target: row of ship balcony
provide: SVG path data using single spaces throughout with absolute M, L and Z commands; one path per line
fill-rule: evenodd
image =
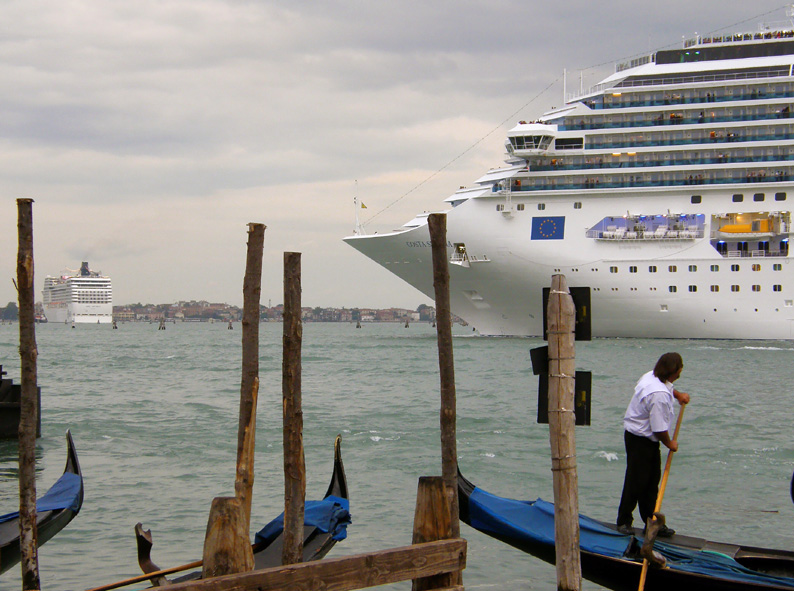
M 742 101 L 782 99 L 794 97 L 794 86 L 787 84 L 772 85 L 768 88 L 732 88 L 730 93 L 727 89 L 719 89 L 702 95 L 703 90 L 698 90 L 699 95 L 671 94 L 659 92 L 640 98 L 638 93 L 631 93 L 623 94 L 615 91 L 612 95 L 607 94 L 598 100 L 591 99 L 584 102 L 593 110 L 608 110 L 643 107 L 650 107 L 672 105 L 702 105 L 706 103 L 724 103 Z M 701 83 L 706 80 L 696 80 Z M 696 78 L 704 78 L 703 75 Z
M 765 126 L 723 129 L 692 129 L 673 132 L 669 132 L 634 134 L 616 134 L 617 137 L 606 135 L 587 136 L 587 142 L 582 138 L 557 138 L 553 151 L 560 152 L 572 150 L 589 150 L 687 145 L 708 145 L 713 144 L 774 141 L 778 142 L 794 139 L 794 130 L 790 124 L 783 126 Z M 523 151 L 535 154 L 549 151 L 550 141 L 534 141 L 534 137 L 512 136 L 507 150 L 524 157 Z
M 747 156 L 735 156 L 729 154 L 719 154 L 713 157 L 698 157 L 674 156 L 667 158 L 640 159 L 635 155 L 626 155 L 614 154 L 610 157 L 593 159 L 588 158 L 578 162 L 570 162 L 566 159 L 554 159 L 540 163 L 530 163 L 530 171 L 537 172 L 575 170 L 590 170 L 624 168 L 642 168 L 668 166 L 705 165 L 714 164 L 744 164 L 772 162 L 794 161 L 794 153 L 790 154 L 757 155 Z M 782 174 L 782 171 L 774 171 L 773 176 Z
M 723 113 L 716 111 L 706 113 L 701 111 L 660 113 L 655 116 L 644 113 L 625 121 L 601 121 L 585 119 L 573 121 L 568 117 L 558 124 L 559 131 L 592 130 L 630 128 L 639 127 L 655 127 L 671 125 L 694 125 L 705 124 L 764 121 L 791 118 L 791 105 L 775 105 L 765 108 L 750 109 L 755 112 L 733 114 Z
M 645 139 L 629 138 L 610 141 L 608 137 L 600 136 L 589 137 L 586 145 L 579 144 L 578 149 L 586 149 L 590 150 L 601 149 L 652 147 L 682 145 L 733 143 L 746 142 L 780 141 L 794 139 L 794 132 L 789 125 L 783 127 L 765 127 L 743 128 L 739 134 L 736 130 L 710 130 L 703 132 L 698 130 L 687 137 L 683 137 L 683 133 L 676 134 L 680 137 L 663 137 L 659 139 Z M 573 149 L 566 145 L 565 149 Z
M 661 240 L 690 240 L 704 237 L 704 229 L 696 226 L 691 228 L 680 230 L 669 229 L 665 227 L 660 227 L 650 231 L 639 229 L 635 231 L 616 227 L 605 230 L 588 230 L 586 233 L 587 237 L 602 240 L 656 241 Z
M 599 83 L 581 92 L 567 93 L 566 98 L 568 103 L 582 101 L 593 109 L 605 107 L 599 107 L 601 96 L 597 99 L 591 96 L 601 93 L 612 91 L 613 96 L 628 88 L 640 88 L 653 86 L 697 84 L 743 80 L 765 80 L 790 76 L 791 71 L 789 65 L 781 65 L 763 68 L 743 69 L 728 71 L 711 72 L 686 74 L 674 73 L 666 75 L 636 76 L 629 77 L 620 82 L 617 86 L 612 83 Z M 711 102 L 725 96 L 729 97 L 731 93 L 716 95 L 717 89 L 712 89 L 713 93 L 707 92 L 704 97 L 701 90 L 694 90 L 684 91 L 678 96 L 678 100 L 689 99 L 693 102 Z M 777 83 L 766 84 L 767 96 L 758 98 L 768 98 L 771 92 L 784 92 L 789 85 L 785 83 Z M 638 60 L 632 67 L 655 61 L 655 57 L 648 60 Z M 753 85 L 760 95 L 763 83 Z M 664 93 L 659 91 L 659 95 L 664 101 Z M 673 100 L 671 95 L 668 100 Z
M 625 175 L 605 177 L 588 177 L 578 176 L 570 178 L 560 177 L 541 177 L 529 179 L 525 178 L 520 186 L 513 184 L 510 190 L 514 193 L 551 190 L 612 189 L 661 187 L 695 185 L 724 185 L 769 182 L 791 182 L 794 178 L 788 171 L 774 171 L 770 174 L 763 170 L 729 170 L 727 174 L 718 174 L 723 171 L 708 171 L 712 175 L 679 173 L 665 178 L 655 178 L 659 174 L 649 175 Z M 508 194 L 507 190 L 501 189 L 495 184 L 493 193 Z

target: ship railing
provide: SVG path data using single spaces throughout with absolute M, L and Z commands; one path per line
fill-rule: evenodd
M 741 250 L 729 250 L 723 254 L 724 257 L 729 258 L 754 258 L 777 257 L 784 257 L 788 256 L 788 249 L 769 250 L 763 249 L 758 249 L 749 251 Z
M 586 237 L 600 240 L 615 241 L 656 241 L 677 240 L 696 239 L 703 238 L 705 234 L 703 229 L 690 229 L 678 230 L 658 228 L 654 230 L 643 230 L 635 231 L 619 228 L 615 230 L 595 230 L 591 229 L 586 232 Z
M 709 97 L 676 95 L 668 98 L 662 95 L 646 99 L 640 99 L 628 94 L 623 95 L 619 98 L 613 98 L 602 103 L 597 103 L 591 108 L 608 110 L 644 107 L 679 105 L 697 105 L 702 107 L 715 103 L 729 103 L 738 101 L 759 100 L 767 100 L 781 98 L 791 98 L 794 94 L 791 90 L 759 89 L 746 91 L 736 90 L 732 95 L 716 95 Z M 768 74 L 764 77 L 773 77 Z
M 733 132 L 729 135 L 720 130 L 720 136 L 716 131 L 713 138 L 710 134 L 688 138 L 650 140 L 626 140 L 607 142 L 588 140 L 584 150 L 593 150 L 623 148 L 669 146 L 681 146 L 695 144 L 714 144 L 718 146 L 724 143 L 743 142 L 776 141 L 794 138 L 794 134 L 790 132 L 784 132 L 781 128 L 781 133 L 760 133 L 752 135 L 743 135 Z
M 623 160 L 619 158 L 636 158 L 636 155 L 630 156 L 626 154 L 615 155 L 611 157 L 608 154 L 605 161 L 603 157 L 596 158 L 586 157 L 583 162 L 572 163 L 568 164 L 564 163 L 549 164 L 545 163 L 532 165 L 532 171 L 583 170 L 617 169 L 624 168 L 646 168 L 664 166 L 670 167 L 675 166 L 736 163 L 741 164 L 764 162 L 782 162 L 794 160 L 794 154 L 781 153 L 774 155 L 751 155 L 738 157 L 724 156 L 696 158 L 678 158 L 674 156 L 668 159 L 656 158 L 649 160 Z
M 555 177 L 551 177 L 544 182 L 537 182 L 533 184 L 523 183 L 520 189 L 521 192 L 591 189 L 605 189 L 635 187 L 656 187 L 696 185 L 733 185 L 755 183 L 763 183 L 767 184 L 790 181 L 794 176 L 779 170 L 766 176 L 760 175 L 753 171 L 756 176 L 749 176 L 748 171 L 742 171 L 737 169 L 736 173 L 743 176 L 721 176 L 713 178 L 699 178 L 695 179 L 681 178 L 650 180 L 644 180 L 640 178 L 622 178 L 618 180 L 607 180 L 584 178 L 580 181 L 574 182 Z M 515 187 L 513 191 L 519 191 Z
M 771 121 L 790 118 L 790 113 L 784 110 L 787 105 L 774 105 L 780 109 L 774 108 L 765 113 L 755 113 L 735 115 L 703 113 L 673 113 L 674 117 L 666 116 L 662 113 L 654 118 L 633 119 L 628 121 L 599 122 L 589 122 L 583 119 L 570 121 L 558 125 L 559 131 L 594 130 L 641 128 L 677 127 L 685 125 L 702 125 L 718 123 L 729 123 Z

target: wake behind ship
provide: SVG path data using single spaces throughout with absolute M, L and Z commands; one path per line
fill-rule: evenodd
M 688 39 L 680 49 L 660 51 L 616 66 L 615 73 L 533 122 L 522 121 L 507 133 L 505 163 L 446 199 L 452 311 L 485 335 L 539 336 L 542 332 L 542 288 L 550 286 L 552 274 L 565 273 L 569 285 L 591 287 L 593 336 L 613 337 L 794 339 L 794 275 L 789 248 L 794 180 L 794 72 L 794 25 L 763 27 L 758 32 Z M 434 297 L 427 214 L 420 215 L 393 233 L 347 236 L 346 242 L 427 295 Z
M 47 276 L 44 281 L 43 300 L 45 314 L 49 322 L 104 324 L 112 322 L 112 287 L 110 277 L 104 276 L 99 272 L 95 272 L 90 270 L 87 262 L 82 262 L 79 272 L 72 272 L 55 277 Z

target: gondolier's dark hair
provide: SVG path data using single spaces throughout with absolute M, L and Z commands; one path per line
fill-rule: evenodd
M 674 375 L 677 371 L 683 367 L 683 361 L 681 355 L 675 352 L 668 352 L 661 356 L 654 367 L 653 374 L 663 382 L 668 381 L 670 377 Z

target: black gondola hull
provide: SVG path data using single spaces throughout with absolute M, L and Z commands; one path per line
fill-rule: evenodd
M 665 568 L 650 568 L 644 588 L 650 591 L 677 591 L 693 589 L 701 591 L 781 591 L 794 589 L 794 552 L 708 542 L 702 539 L 676 535 L 676 540 L 681 549 L 694 550 L 713 549 L 725 552 L 745 567 L 759 570 L 760 575 L 769 574 L 790 579 L 784 583 L 779 584 L 767 581 L 754 582 L 745 580 L 739 581 L 724 577 L 707 575 Z M 629 558 L 617 558 L 587 551 L 580 551 L 582 577 L 614 591 L 633 591 L 638 588 L 642 566 L 641 559 Z M 484 533 L 548 563 L 555 564 L 555 549 L 553 543 L 543 543 L 520 537 L 500 534 L 495 527 L 493 530 L 479 529 Z M 469 503 L 475 485 L 458 473 L 458 482 L 460 517 L 465 524 L 472 525 Z M 601 524 L 610 528 L 614 526 Z
M 79 513 L 84 498 L 83 481 L 78 459 L 71 433 L 67 431 L 67 460 L 64 474 L 68 473 L 75 474 L 80 477 L 80 485 L 74 504 L 76 508 L 68 507 L 60 510 L 44 511 L 37 514 L 37 541 L 39 547 L 51 539 L 59 532 Z M 20 562 L 21 556 L 19 534 L 19 518 L 0 524 L 0 575 Z

